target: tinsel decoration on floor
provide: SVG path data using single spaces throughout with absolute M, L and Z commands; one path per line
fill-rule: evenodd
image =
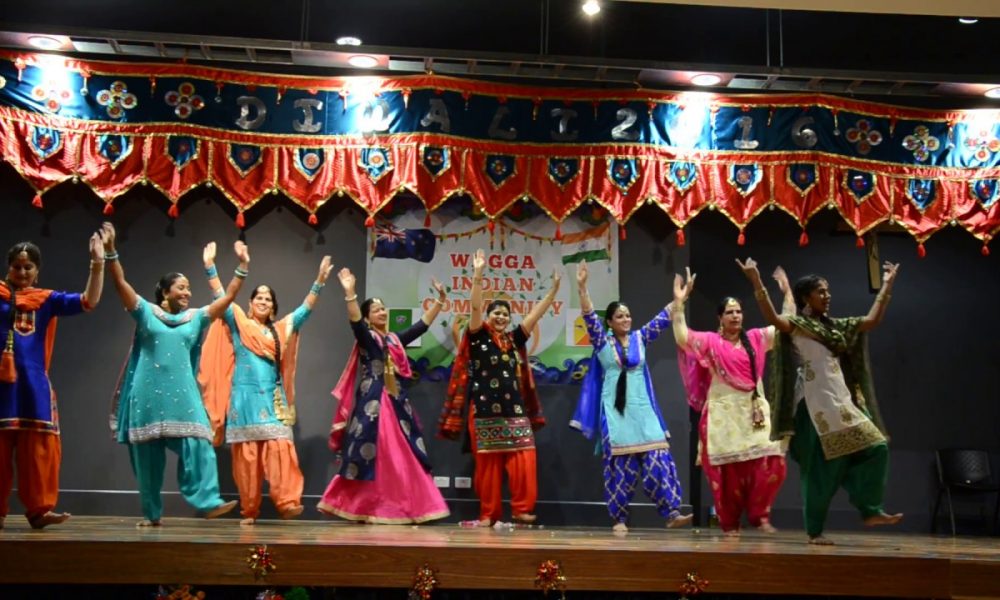
M 709 584 L 709 581 L 700 577 L 697 572 L 692 571 L 687 573 L 684 581 L 680 586 L 680 596 L 679 600 L 689 600 L 689 596 L 695 596 L 704 591 Z
M 436 578 L 435 571 L 425 563 L 422 567 L 418 568 L 415 574 L 413 582 L 408 595 L 408 600 L 430 600 L 433 592 L 439 582 Z
M 265 545 L 256 545 L 249 548 L 249 554 L 246 559 L 247 566 L 253 574 L 255 580 L 263 578 L 273 571 L 277 568 L 272 555 Z
M 206 596 L 205 592 L 194 590 L 192 586 L 185 584 L 185 585 L 159 586 L 155 600 L 203 600 Z
M 310 600 L 309 592 L 304 588 L 300 587 L 294 587 L 283 594 L 274 589 L 268 589 L 258 593 L 255 600 Z
M 535 586 L 542 590 L 543 594 L 547 596 L 548 592 L 555 590 L 559 592 L 561 599 L 565 600 L 566 578 L 563 573 L 561 565 L 558 561 L 550 560 L 546 560 L 541 563 L 538 568 L 535 580 Z

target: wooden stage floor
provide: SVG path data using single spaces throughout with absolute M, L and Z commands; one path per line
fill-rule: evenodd
M 548 559 L 561 562 L 568 592 L 587 590 L 677 593 L 688 572 L 709 581 L 706 593 L 823 595 L 912 598 L 1000 598 L 1000 538 L 958 538 L 874 532 L 829 534 L 838 544 L 831 547 L 809 546 L 800 530 L 769 535 L 747 531 L 740 539 L 726 538 L 716 529 L 663 530 L 637 529 L 620 538 L 607 529 L 570 528 L 499 530 L 440 525 L 410 526 L 360 525 L 337 521 L 262 521 L 252 527 L 241 527 L 236 520 L 165 519 L 163 528 L 136 529 L 136 518 L 75 517 L 63 525 L 33 532 L 22 518 L 12 515 L 0 535 L 0 584 L 163 584 L 309 586 L 410 588 L 416 569 L 425 563 L 436 571 L 440 589 L 532 590 L 539 565 Z M 252 546 L 266 544 L 277 569 L 258 583 L 246 563 Z

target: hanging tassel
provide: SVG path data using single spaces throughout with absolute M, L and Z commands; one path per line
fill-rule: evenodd
M 865 247 L 865 242 L 863 236 L 857 236 L 855 244 L 857 248 L 862 249 Z
M 488 230 L 491 234 L 495 231 L 495 221 L 491 218 L 488 222 L 487 226 Z
M 111 202 L 107 202 L 109 203 L 106 203 L 103 209 L 103 213 L 105 216 L 109 216 L 114 214 L 114 210 L 113 206 Z
M 374 215 L 369 214 L 367 218 L 365 219 L 364 224 L 366 228 L 373 228 L 375 224 L 375 220 L 373 216 Z
M 806 247 L 809 243 L 809 238 L 807 233 L 804 229 L 800 235 L 798 243 L 799 247 Z
M 627 235 L 626 230 L 624 225 L 620 225 L 622 226 L 619 226 L 619 238 L 622 242 L 623 241 L 627 239 Z
M 985 242 L 981 248 L 981 255 L 985 257 L 991 256 L 990 255 L 990 251 L 988 246 Z
M 167 214 L 170 218 L 175 219 L 179 217 L 179 209 L 177 204 L 172 204 L 168 209 Z
M 423 224 L 424 228 L 429 228 L 431 225 L 431 216 L 429 211 L 425 214 L 425 218 Z
M 676 232 L 676 241 L 677 247 L 684 247 L 686 244 L 686 237 L 684 232 L 682 228 L 679 228 Z
M 237 215 L 235 219 L 235 225 L 240 229 L 244 229 L 246 224 L 244 214 L 241 210 Z
M 308 218 L 308 223 L 309 225 L 314 227 L 318 225 L 319 224 L 318 217 L 313 213 L 311 213 Z
M 738 246 L 744 246 L 746 242 L 746 237 L 743 231 L 740 231 L 739 236 L 738 234 L 737 242 Z
M 554 239 L 561 242 L 563 238 L 563 236 L 561 230 L 561 224 L 557 224 L 556 231 L 555 229 Z
M 43 209 L 43 204 L 42 197 L 40 193 L 36 193 L 32 200 L 32 204 L 35 208 L 39 209 Z
M 926 257 L 926 250 L 923 243 L 919 243 L 917 249 L 917 253 L 918 257 L 922 259 Z
M 17 376 L 14 359 L 14 346 L 13 329 L 9 329 L 7 338 L 4 349 L 0 358 L 0 382 L 9 383 L 16 383 Z

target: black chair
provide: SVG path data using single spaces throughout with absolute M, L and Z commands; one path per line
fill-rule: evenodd
M 956 535 L 956 529 L 953 496 L 997 495 L 991 526 L 993 533 L 997 531 L 997 518 L 1000 511 L 1000 484 L 993 478 L 989 453 L 983 450 L 969 449 L 943 449 L 936 451 L 936 460 L 939 488 L 932 518 L 931 533 L 936 532 L 937 518 L 943 494 L 947 496 L 952 535 Z

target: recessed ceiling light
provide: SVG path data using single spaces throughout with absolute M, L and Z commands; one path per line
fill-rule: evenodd
M 336 44 L 343 46 L 359 46 L 362 44 L 362 40 L 360 38 L 353 36 L 344 36 L 336 38 Z
M 348 63 L 352 66 L 359 68 L 372 68 L 378 65 L 378 61 L 375 57 L 367 55 L 353 55 L 348 59 Z
M 589 16 L 593 16 L 597 14 L 601 11 L 601 7 L 598 0 L 588 0 L 583 3 L 581 7 L 584 13 Z
M 978 18 L 968 17 L 962 17 L 957 20 L 962 24 L 973 24 L 977 23 L 979 19 Z
M 54 37 L 42 35 L 33 35 L 28 38 L 28 43 L 37 48 L 44 50 L 53 50 L 61 48 L 63 46 L 63 42 Z
M 993 88 L 986 90 L 984 93 L 985 96 L 992 99 L 1000 99 L 1000 87 L 993 87 Z
M 707 87 L 719 84 L 722 80 L 720 75 L 708 73 L 694 75 L 690 80 L 693 85 Z

